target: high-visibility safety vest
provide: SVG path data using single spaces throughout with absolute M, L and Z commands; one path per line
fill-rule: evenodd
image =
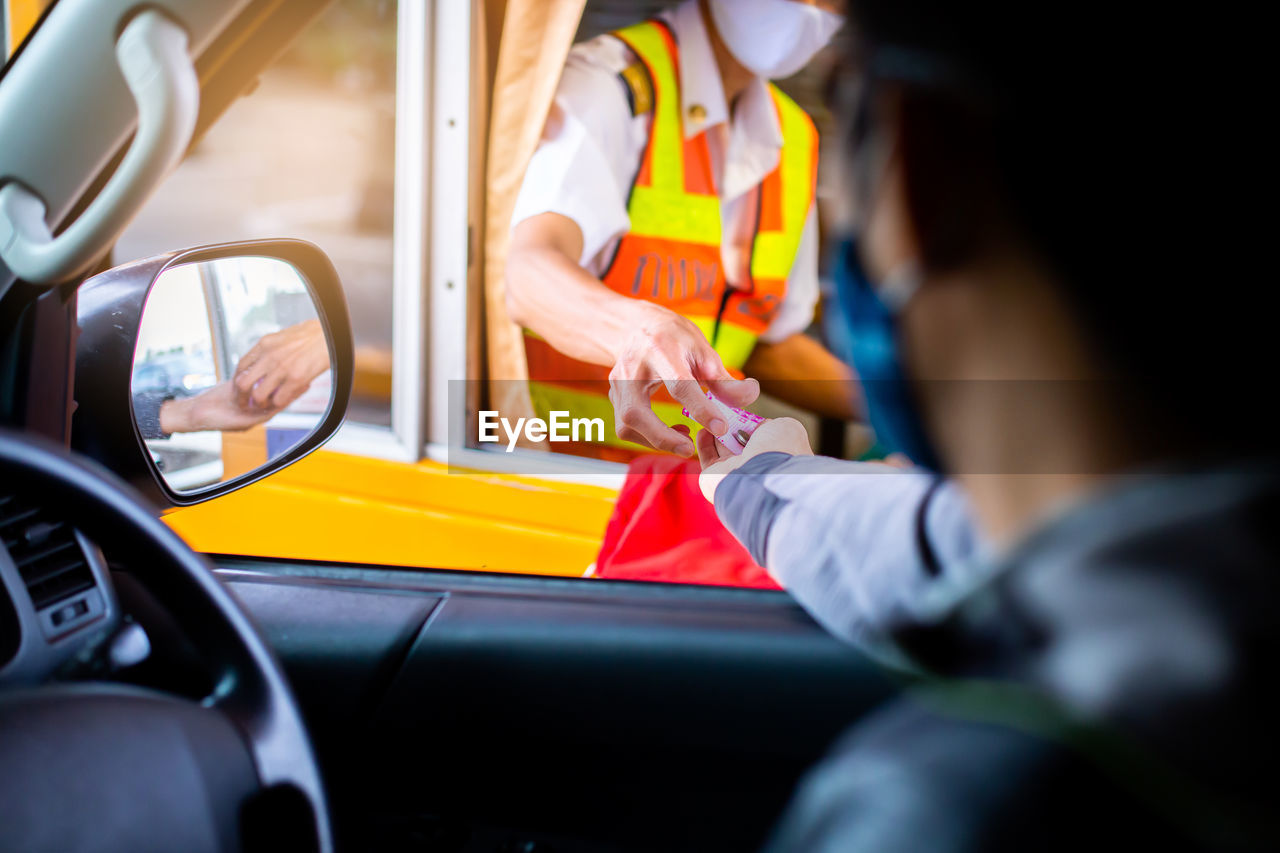
M 687 140 L 683 131 L 677 44 L 669 28 L 661 21 L 649 21 L 614 32 L 640 59 L 640 68 L 633 66 L 621 75 L 647 73 L 647 81 L 629 80 L 636 112 L 652 111 L 649 138 L 628 198 L 630 229 L 620 240 L 602 282 L 617 293 L 663 305 L 694 323 L 706 336 L 731 372 L 739 376 L 757 341 L 781 305 L 815 191 L 818 135 L 809 115 L 776 87 L 768 86 L 784 138 L 777 167 L 759 184 L 759 214 L 750 261 L 751 286 L 743 291 L 728 288 L 721 258 L 721 202 L 716 188 L 705 131 Z M 531 397 L 540 418 L 554 411 L 566 411 L 574 418 L 603 418 L 605 446 L 572 444 L 553 448 L 622 462 L 647 448 L 617 438 L 608 393 L 608 368 L 577 361 L 553 349 L 545 340 L 525 330 Z M 695 429 L 698 425 L 681 414 L 681 407 L 661 389 L 654 399 L 654 412 L 667 424 L 684 423 Z

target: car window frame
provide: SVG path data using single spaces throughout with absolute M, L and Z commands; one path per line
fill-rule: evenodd
M 396 0 L 396 37 L 393 230 L 392 237 L 392 394 L 390 402 L 391 426 L 346 420 L 326 446 L 328 450 L 400 462 L 419 462 L 425 437 L 424 399 L 426 395 L 425 284 L 431 249 L 426 227 L 431 176 L 424 166 L 422 152 L 430 151 L 432 130 L 429 112 L 432 95 L 433 10 L 448 3 Z M 114 263 L 138 260 L 114 256 Z M 175 245 L 166 250 L 193 248 Z M 220 114 L 214 123 L 224 120 Z
M 485 381 L 477 349 L 468 346 L 482 334 L 479 307 L 483 302 L 481 276 L 472 275 L 480 227 L 473 225 L 468 182 L 485 178 L 472 170 L 483 169 L 484 161 L 474 162 L 474 134 L 484 132 L 484 123 L 475 120 L 473 91 L 480 74 L 475 54 L 476 34 L 474 19 L 484 13 L 476 1 L 466 3 L 438 3 L 433 89 L 431 171 L 437 181 L 431 196 L 431 271 L 428 293 L 428 418 L 423 457 L 458 469 L 520 475 L 553 482 L 570 482 L 620 490 L 627 471 L 623 464 L 522 448 L 509 451 L 478 447 L 468 441 L 470 392 Z
M 426 433 L 425 400 L 428 392 L 427 355 L 427 299 L 425 294 L 433 247 L 428 231 L 432 177 L 422 154 L 432 149 L 434 128 L 430 108 L 439 81 L 433 71 L 432 57 L 437 47 L 439 29 L 433 19 L 439 16 L 439 7 L 454 5 L 449 3 L 397 0 L 393 239 L 391 427 L 385 427 L 347 420 L 327 445 L 327 450 L 403 462 L 419 462 Z

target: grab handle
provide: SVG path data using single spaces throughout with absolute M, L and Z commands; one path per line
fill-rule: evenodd
M 199 87 L 195 68 L 187 52 L 187 35 L 179 25 L 155 10 L 145 10 L 134 17 L 123 30 L 115 45 L 118 64 L 137 105 L 138 121 L 132 145 L 100 193 L 71 225 L 55 238 L 45 220 L 46 204 L 34 191 L 14 180 L 0 187 L 0 258 L 18 278 L 33 284 L 54 284 L 64 281 L 98 258 L 137 212 L 163 178 L 179 162 L 192 138 L 198 113 Z

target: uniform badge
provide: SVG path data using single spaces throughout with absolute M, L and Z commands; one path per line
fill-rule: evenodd
M 628 102 L 633 116 L 638 116 L 650 112 L 653 107 L 653 91 L 647 70 L 642 63 L 636 62 L 624 69 L 619 75 L 627 92 Z

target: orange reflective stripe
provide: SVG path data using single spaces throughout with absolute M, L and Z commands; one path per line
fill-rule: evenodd
M 706 313 L 714 314 L 718 307 L 723 288 L 723 277 L 720 266 L 719 245 L 705 245 L 655 238 L 646 239 L 624 238 L 619 245 L 613 266 L 603 282 L 618 294 L 660 304 L 683 315 Z
M 758 228 L 758 233 L 769 233 L 783 230 L 784 224 L 782 205 L 781 182 L 782 184 L 781 167 L 774 169 L 762 182 L 760 190 L 760 214 Z
M 706 133 L 703 132 L 685 140 L 683 152 L 684 170 L 684 190 L 689 195 L 715 198 L 718 204 L 718 198 L 708 141 Z
M 788 277 L 798 249 L 815 192 L 818 137 L 811 118 L 792 100 L 771 84 L 770 88 L 784 140 L 777 169 L 762 182 L 761 223 L 752 257 L 753 278 L 784 279 Z

